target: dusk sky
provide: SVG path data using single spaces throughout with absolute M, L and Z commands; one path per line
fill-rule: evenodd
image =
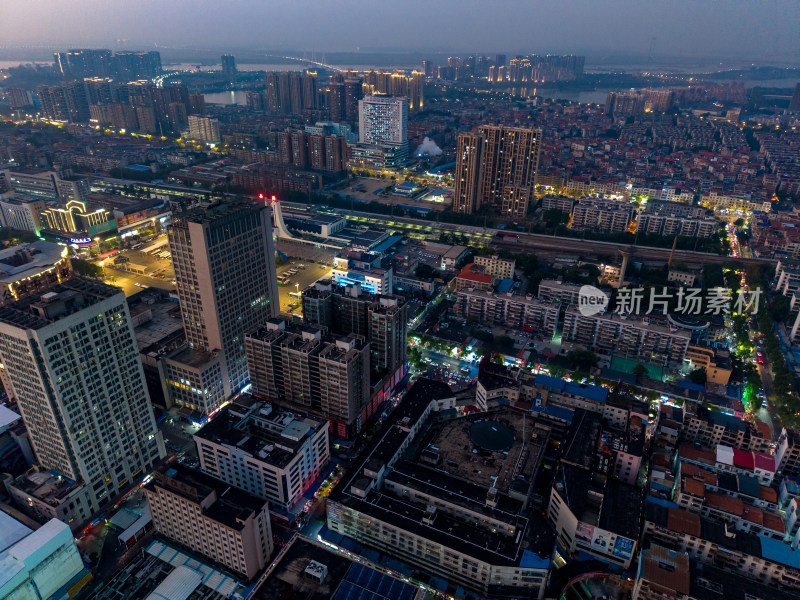
M 141 0 L 132 3 L 116 0 L 1 0 L 0 5 L 0 59 L 3 46 L 40 45 L 127 47 L 177 47 L 286 49 L 328 51 L 408 50 L 456 52 L 572 52 L 593 55 L 646 55 L 655 36 L 654 56 L 678 56 L 747 58 L 756 61 L 780 60 L 797 65 L 800 54 L 800 7 L 797 0 L 659 0 L 573 0 L 553 1 L 519 0 L 413 0 L 386 2 L 371 0 L 311 0 L 296 2 L 281 0 Z

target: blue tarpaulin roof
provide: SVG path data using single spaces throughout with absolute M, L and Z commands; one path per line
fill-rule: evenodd
M 497 291 L 500 293 L 505 293 L 511 291 L 514 283 L 512 279 L 503 279 L 498 286 Z

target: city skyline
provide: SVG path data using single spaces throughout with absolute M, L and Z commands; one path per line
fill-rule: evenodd
M 714 1 L 695 2 L 689 7 L 671 0 L 651 7 L 627 0 L 600 4 L 577 0 L 564 4 L 506 2 L 490 12 L 481 4 L 466 6 L 449 1 L 427 6 L 415 1 L 382 7 L 356 0 L 330 5 L 316 1 L 301 7 L 246 1 L 221 4 L 205 1 L 194 4 L 193 18 L 187 22 L 186 7 L 181 3 L 166 6 L 145 0 L 138 15 L 117 17 L 110 5 L 94 0 L 85 0 L 65 6 L 33 6 L 20 0 L 7 0 L 0 34 L 6 48 L 55 44 L 71 46 L 136 46 L 145 49 L 183 48 L 270 49 L 302 48 L 319 52 L 417 51 L 476 52 L 476 44 L 510 53 L 531 52 L 554 52 L 649 57 L 744 58 L 752 62 L 785 61 L 796 64 L 800 44 L 796 29 L 798 11 L 796 3 L 780 0 L 756 4 L 740 3 L 728 5 L 722 12 Z M 188 24 L 184 33 L 176 33 L 170 25 L 177 19 Z M 390 29 L 367 26 L 380 20 L 392 22 Z M 352 35 L 342 35 L 342 27 L 352 27 Z M 159 10 L 160 19 L 150 19 L 153 10 Z M 98 35 L 96 31 L 113 31 L 113 35 Z

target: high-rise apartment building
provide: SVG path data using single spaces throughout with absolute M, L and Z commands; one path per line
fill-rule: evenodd
M 221 69 L 223 75 L 232 78 L 237 74 L 237 70 L 235 58 L 232 54 L 226 54 L 221 55 Z
M 363 424 L 362 413 L 370 399 L 370 348 L 363 336 L 352 334 L 345 336 L 332 336 L 315 327 L 298 327 L 280 319 L 274 319 L 261 329 L 246 336 L 247 356 L 253 393 L 274 399 L 280 404 L 315 414 L 331 420 L 338 429 L 349 435 L 359 432 Z
M 181 464 L 171 464 L 162 467 L 154 473 L 154 479 L 143 488 L 150 510 L 155 531 L 251 580 L 267 566 L 273 547 L 268 502 Z
M 507 128 L 503 126 L 482 126 L 476 131 L 459 135 L 457 150 L 456 178 L 454 196 L 454 211 L 471 214 L 484 205 L 508 217 L 525 218 L 535 184 L 539 160 L 541 131 L 528 128 Z
M 37 89 L 42 106 L 42 111 L 45 117 L 55 120 L 74 122 L 87 122 L 90 117 L 88 100 L 85 87 L 82 81 L 69 81 L 62 85 L 48 86 L 41 86 Z
M 381 144 L 402 145 L 407 143 L 407 116 L 408 106 L 406 98 L 374 96 L 369 96 L 359 101 L 359 139 L 360 143 Z
M 392 373 L 403 365 L 407 358 L 407 305 L 403 296 L 372 294 L 362 291 L 361 284 L 339 286 L 324 282 L 318 283 L 304 291 L 302 298 L 303 315 L 307 324 L 324 328 L 336 335 L 346 335 L 352 333 L 365 337 L 370 344 L 371 367 L 373 371 L 380 373 Z
M 314 109 L 319 107 L 317 73 L 313 71 L 300 72 L 296 71 L 283 71 L 281 72 L 267 72 L 266 77 L 266 88 L 264 94 L 264 104 L 266 112 L 288 114 L 292 113 L 299 114 L 306 109 Z
M 71 49 L 65 52 L 54 52 L 55 69 L 65 78 L 77 78 L 101 76 L 109 75 L 111 71 L 112 53 L 109 49 Z
M 279 310 L 270 209 L 265 206 L 238 199 L 224 199 L 207 206 L 198 207 L 174 214 L 168 235 L 185 332 L 188 345 L 167 358 L 166 391 L 178 403 L 207 414 L 215 410 L 224 401 L 249 383 L 244 337 L 246 333 L 262 325 L 277 314 Z
M 102 509 L 165 456 L 163 440 L 156 426 L 123 290 L 92 281 L 73 278 L 51 287 L 40 294 L 26 297 L 0 308 L 0 361 L 25 422 L 38 462 L 55 477 L 70 480 L 72 489 L 82 485 L 81 492 L 69 498 L 69 511 L 59 515 L 83 523 L 94 513 Z M 39 489 L 24 493 L 32 505 Z M 61 495 L 49 503 L 60 503 Z
M 219 121 L 214 118 L 195 115 L 189 115 L 188 119 L 190 135 L 192 139 L 203 141 L 210 143 L 218 143 L 220 140 Z
M 474 213 L 480 206 L 479 190 L 483 166 L 482 160 L 484 137 L 478 132 L 467 132 L 458 136 L 456 157 L 455 186 L 453 201 L 453 211 L 469 214 Z

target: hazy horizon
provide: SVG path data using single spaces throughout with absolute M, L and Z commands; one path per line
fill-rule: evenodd
M 272 0 L 175 0 L 167 4 L 154 0 L 141 0 L 120 10 L 118 3 L 96 0 L 76 0 L 69 3 L 23 0 L 3 0 L 0 23 L 0 60 L 17 59 L 42 60 L 55 48 L 94 47 L 161 50 L 167 60 L 191 52 L 231 51 L 256 54 L 274 51 L 349 53 L 478 53 L 485 54 L 570 53 L 587 55 L 587 64 L 644 59 L 707 62 L 711 60 L 796 65 L 800 60 L 800 6 L 796 0 L 771 0 L 721 3 L 709 0 L 696 0 L 690 3 L 668 0 L 657 3 L 644 3 L 631 0 L 610 0 L 600 3 L 587 0 L 568 0 L 558 3 L 504 0 L 489 5 L 475 0 L 443 0 L 432 4 L 417 0 L 388 4 L 359 0 L 312 0 L 290 5 Z

